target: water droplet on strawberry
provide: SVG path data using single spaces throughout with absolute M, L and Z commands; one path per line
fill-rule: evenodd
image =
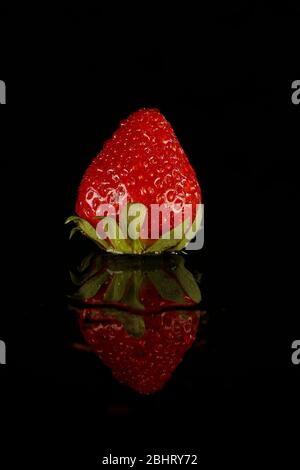
M 165 194 L 165 201 L 168 202 L 173 202 L 175 198 L 175 191 L 173 190 L 168 190 Z
M 158 177 L 154 180 L 154 186 L 158 188 L 160 187 L 161 179 L 162 178 Z

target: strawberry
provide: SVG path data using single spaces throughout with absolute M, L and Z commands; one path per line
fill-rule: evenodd
M 135 315 L 115 309 L 105 309 L 101 308 L 91 309 L 78 309 L 80 328 L 86 342 L 104 363 L 111 369 L 114 376 L 119 382 L 127 385 L 142 394 L 151 394 L 163 388 L 182 359 L 184 355 L 194 342 L 199 325 L 200 311 L 186 311 L 174 310 L 146 316 Z
M 121 122 L 120 127 L 116 130 L 111 139 L 104 144 L 103 148 L 87 169 L 80 184 L 76 206 L 77 216 L 73 216 L 66 221 L 74 221 L 80 230 L 99 244 L 104 249 L 115 252 L 140 253 L 151 251 L 159 252 L 169 249 L 181 249 L 187 244 L 183 230 L 182 240 L 160 240 L 165 231 L 160 219 L 158 236 L 150 240 L 151 214 L 151 205 L 158 204 L 165 208 L 180 210 L 185 203 L 192 206 L 192 217 L 189 227 L 195 222 L 198 206 L 201 202 L 201 192 L 195 172 L 188 160 L 170 124 L 157 109 L 140 109 Z M 117 222 L 122 229 L 120 219 L 122 210 L 132 204 L 139 204 L 145 211 L 144 222 L 147 218 L 148 227 L 144 224 L 140 229 L 138 242 L 120 240 L 114 241 L 110 238 L 104 241 L 95 236 L 95 230 L 103 213 L 99 217 L 99 208 L 104 204 L 108 204 L 116 214 Z M 179 224 L 171 214 L 169 230 L 174 229 Z M 111 216 L 109 208 L 104 215 Z

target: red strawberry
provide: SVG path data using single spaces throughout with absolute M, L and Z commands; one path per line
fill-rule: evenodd
M 195 339 L 199 323 L 200 311 L 187 312 L 175 310 L 147 316 L 140 316 L 112 309 L 84 309 L 79 311 L 80 327 L 86 342 L 91 348 L 112 371 L 116 379 L 122 383 L 126 384 L 138 392 L 144 394 L 154 393 L 164 387 L 167 382 L 187 351 L 192 345 Z
M 148 210 L 148 218 L 151 204 L 164 204 L 167 208 L 180 207 L 184 204 L 192 204 L 192 221 L 196 216 L 197 204 L 201 203 L 201 193 L 195 172 L 188 160 L 170 124 L 157 109 L 141 109 L 125 119 L 109 141 L 105 143 L 103 148 L 87 169 L 80 184 L 78 197 L 76 205 L 76 211 L 79 217 L 89 222 L 95 228 L 100 219 L 97 215 L 97 210 L 101 204 L 111 204 L 118 215 L 125 202 L 143 204 Z M 131 251 L 136 252 L 143 252 L 145 248 L 139 248 Z M 174 222 L 172 218 L 170 229 L 174 228 Z M 160 223 L 159 238 L 163 231 Z M 141 237 L 148 238 L 148 232 Z M 122 247 L 118 250 L 123 251 Z M 80 228 L 85 231 L 84 227 Z

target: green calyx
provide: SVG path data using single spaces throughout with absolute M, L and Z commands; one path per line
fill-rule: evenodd
M 112 318 L 114 318 L 122 324 L 128 335 L 134 337 L 138 339 L 143 337 L 145 332 L 145 325 L 144 318 L 139 315 L 135 315 L 131 313 L 120 311 L 116 309 L 102 309 L 103 313 Z
M 64 224 L 72 223 L 76 225 L 70 230 L 70 240 L 76 232 L 80 232 L 94 242 L 100 248 L 108 252 L 116 254 L 159 254 L 166 251 L 174 252 L 183 250 L 187 246 L 191 239 L 190 233 L 195 233 L 198 229 L 198 213 L 190 228 L 188 228 L 187 220 L 180 224 L 170 231 L 162 235 L 159 239 L 155 240 L 151 243 L 141 237 L 141 230 L 147 214 L 147 208 L 142 204 L 128 204 L 127 208 L 120 216 L 119 225 L 113 217 L 99 217 L 99 223 L 101 221 L 102 233 L 105 233 L 106 237 L 101 237 L 93 226 L 87 221 L 75 215 L 68 217 Z

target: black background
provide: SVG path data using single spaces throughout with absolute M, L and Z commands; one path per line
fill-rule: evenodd
M 299 434 L 294 432 L 299 398 L 299 370 L 291 364 L 291 343 L 300 337 L 297 296 L 298 280 L 297 274 L 299 121 L 300 108 L 291 103 L 291 83 L 299 77 L 299 11 L 292 7 L 284 12 L 264 6 L 231 6 L 198 10 L 173 6 L 167 11 L 145 4 L 140 9 L 88 12 L 75 8 L 65 11 L 2 13 L 0 77 L 7 85 L 7 107 L 1 107 L 2 243 L 3 277 L 0 338 L 7 341 L 8 366 L 1 368 L 1 416 L 6 410 L 4 435 L 13 447 L 9 460 L 71 462 L 82 457 L 85 462 L 92 462 L 106 452 L 134 455 L 147 449 L 180 451 L 196 449 L 203 461 L 213 462 L 219 458 L 231 462 L 251 459 L 255 462 L 292 459 Z M 142 106 L 158 107 L 170 122 L 197 172 L 205 205 L 205 248 L 192 262 L 207 275 L 205 288 L 207 308 L 211 313 L 210 346 L 200 357 L 188 357 L 186 369 L 181 369 L 168 389 L 156 398 L 139 398 L 110 381 L 109 374 L 95 363 L 68 352 L 67 343 L 73 324 L 66 314 L 64 301 L 68 263 L 73 256 L 63 222 L 73 211 L 77 188 L 84 170 L 124 117 Z

